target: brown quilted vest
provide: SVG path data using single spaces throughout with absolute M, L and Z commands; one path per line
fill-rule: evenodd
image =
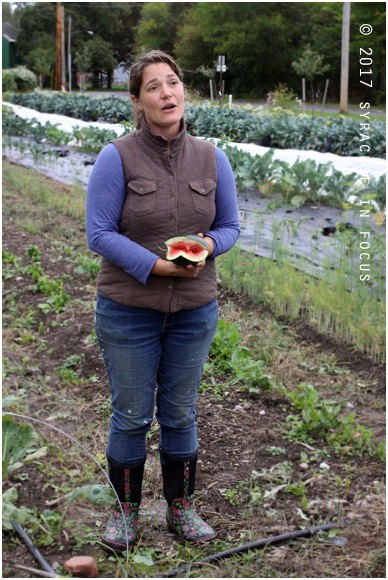
M 172 142 L 170 152 L 167 139 L 154 133 L 145 121 L 140 130 L 113 141 L 121 156 L 125 174 L 126 196 L 119 223 L 119 232 L 164 259 L 166 254 L 157 247 L 165 247 L 164 241 L 177 235 L 205 233 L 210 228 L 215 216 L 215 196 L 217 181 L 217 170 L 214 144 L 188 136 L 182 119 L 181 131 Z M 192 309 L 205 305 L 217 297 L 215 261 L 208 260 L 196 278 L 188 278 L 153 276 L 146 286 L 107 259 L 102 258 L 97 283 L 98 290 L 116 302 L 132 307 L 148 308 L 171 313 L 184 309 Z

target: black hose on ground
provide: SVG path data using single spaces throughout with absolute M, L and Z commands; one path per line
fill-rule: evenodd
M 235 554 L 241 554 L 251 550 L 257 550 L 263 548 L 268 545 L 278 544 L 295 538 L 308 537 L 319 531 L 326 531 L 340 527 L 349 525 L 354 522 L 343 522 L 345 523 L 333 524 L 329 524 L 297 531 L 268 538 L 233 548 L 204 558 L 195 562 L 190 563 L 155 577 L 156 578 L 170 578 L 198 567 L 206 563 L 216 562 L 230 557 Z

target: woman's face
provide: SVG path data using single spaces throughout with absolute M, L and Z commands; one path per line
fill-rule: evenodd
M 146 120 L 156 134 L 170 136 L 176 129 L 176 134 L 179 132 L 181 119 L 184 111 L 184 90 L 181 82 L 170 66 L 166 63 L 157 63 L 149 65 L 143 72 L 143 76 L 139 99 L 132 95 L 131 97 L 137 109 L 144 112 Z

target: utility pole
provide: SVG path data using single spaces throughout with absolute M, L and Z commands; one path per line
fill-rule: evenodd
M 57 15 L 56 38 L 56 65 L 55 88 L 56 91 L 60 91 L 61 87 L 61 18 L 62 14 L 61 7 L 61 2 L 57 2 Z
M 72 89 L 72 74 L 71 53 L 71 16 L 69 16 L 68 39 L 68 60 L 69 80 L 69 93 L 71 93 Z
M 61 70 L 62 74 L 61 79 L 61 83 L 62 87 L 66 87 L 66 69 L 65 46 L 65 26 L 64 11 L 64 7 L 62 7 L 61 10 Z
M 342 39 L 341 72 L 340 102 L 340 113 L 347 113 L 348 97 L 349 64 L 349 42 L 350 20 L 350 14 L 351 2 L 344 2 L 343 7 Z

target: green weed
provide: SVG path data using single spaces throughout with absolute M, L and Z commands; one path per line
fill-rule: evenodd
M 100 262 L 99 258 L 95 259 L 90 259 L 89 257 L 80 255 L 76 261 L 79 265 L 76 269 L 76 274 L 84 274 L 84 273 L 88 274 L 91 280 L 93 281 L 95 280 L 100 269 Z
M 379 456 L 383 456 L 383 448 L 373 440 L 373 434 L 371 430 L 354 422 L 356 414 L 352 413 L 343 417 L 338 416 L 344 404 L 338 404 L 333 400 L 320 400 L 318 393 L 313 386 L 307 383 L 301 383 L 294 393 L 286 392 L 292 403 L 294 409 L 300 412 L 301 416 L 292 414 L 287 417 L 289 427 L 283 438 L 293 441 L 303 441 L 311 444 L 317 435 L 322 437 L 333 447 L 336 452 L 343 454 L 375 454 Z
M 42 252 L 37 246 L 31 245 L 26 249 L 25 255 L 31 258 L 33 262 L 39 262 L 42 255 Z
M 272 389 L 272 380 L 262 360 L 254 360 L 253 353 L 246 345 L 241 336 L 237 325 L 220 319 L 212 346 L 211 346 L 209 355 L 211 362 L 205 365 L 205 369 L 216 368 L 217 372 L 233 374 L 253 392 L 261 388 L 268 389 Z

